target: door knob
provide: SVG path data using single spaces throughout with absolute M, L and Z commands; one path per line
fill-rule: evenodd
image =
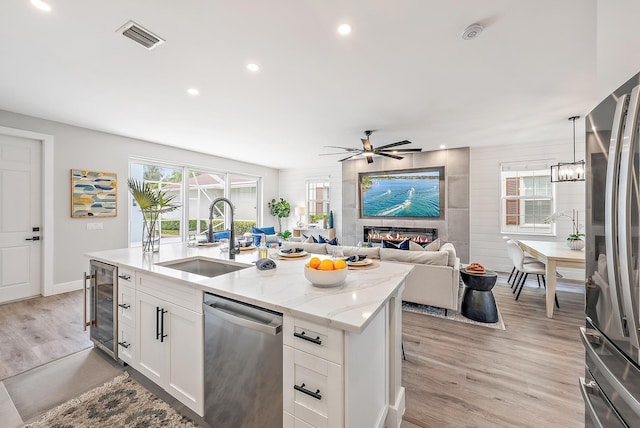
M 32 238 L 28 238 L 25 240 L 30 241 L 38 241 L 40 240 L 40 236 L 33 236 Z

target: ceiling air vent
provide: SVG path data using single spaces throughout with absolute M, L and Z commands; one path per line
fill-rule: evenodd
M 126 37 L 141 45 L 147 49 L 152 49 L 165 42 L 166 41 L 132 21 L 130 21 L 116 31 L 121 32 Z

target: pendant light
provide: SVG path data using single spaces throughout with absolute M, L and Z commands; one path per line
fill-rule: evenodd
M 560 163 L 551 166 L 551 182 L 566 182 L 585 181 L 585 160 L 576 161 L 575 155 L 576 151 L 575 122 L 581 116 L 574 116 L 567 119 L 573 122 L 573 162 L 569 163 Z

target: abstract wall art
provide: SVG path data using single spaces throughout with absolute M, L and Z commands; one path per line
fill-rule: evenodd
M 76 169 L 71 169 L 71 217 L 75 218 L 96 217 L 115 217 L 117 214 L 117 177 L 115 173 L 89 171 Z

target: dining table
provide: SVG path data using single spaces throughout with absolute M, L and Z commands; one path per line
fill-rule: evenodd
M 553 317 L 556 288 L 556 267 L 585 268 L 585 255 L 584 250 L 573 250 L 568 247 L 565 242 L 549 241 L 517 240 L 522 249 L 541 262 L 545 264 L 546 288 L 546 314 L 549 319 Z

